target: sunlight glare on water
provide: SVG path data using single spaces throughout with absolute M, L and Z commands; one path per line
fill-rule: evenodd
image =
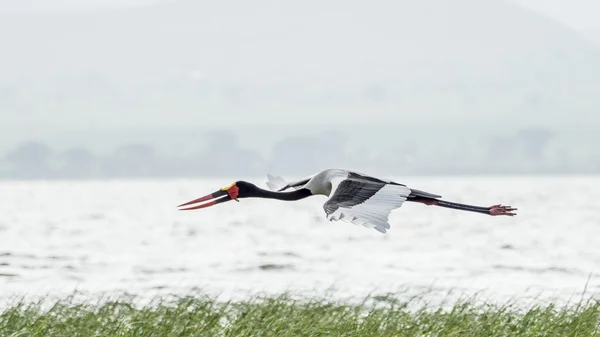
M 0 298 L 37 294 L 67 294 L 76 289 L 88 293 L 125 292 L 144 295 L 160 293 L 183 293 L 195 288 L 238 297 L 257 292 L 275 293 L 289 290 L 319 294 L 333 287 L 343 295 L 352 296 L 392 292 L 403 289 L 416 293 L 430 288 L 443 295 L 450 289 L 468 293 L 482 291 L 497 298 L 540 294 L 567 298 L 582 292 L 590 276 L 587 293 L 599 291 L 600 178 L 592 177 L 412 177 L 395 179 L 412 187 L 441 195 L 447 200 L 488 206 L 499 202 L 519 208 L 517 217 L 493 217 L 409 203 L 393 212 L 390 219 L 391 229 L 387 234 L 346 223 L 326 221 L 322 207 L 325 197 L 317 196 L 297 202 L 245 199 L 191 212 L 177 211 L 177 204 L 205 195 L 231 183 L 228 179 L 201 180 L 58 182 L 3 182 L 0 194 Z M 252 180 L 264 188 L 264 177 Z

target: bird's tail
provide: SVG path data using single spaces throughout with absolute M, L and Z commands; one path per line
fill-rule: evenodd
M 421 197 L 428 198 L 437 199 L 441 198 L 441 196 L 427 192 L 410 188 L 411 192 L 409 196 L 410 197 Z

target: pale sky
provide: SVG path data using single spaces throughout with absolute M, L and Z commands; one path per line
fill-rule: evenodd
M 530 8 L 543 13 L 575 29 L 580 30 L 600 29 L 600 1 L 596 0 L 512 0 L 513 2 Z M 45 10 L 87 10 L 130 7 L 137 6 L 141 6 L 153 3 L 173 1 L 174 0 L 0 0 L 0 11 Z
M 600 29 L 600 1 L 596 0 L 513 0 L 517 3 L 543 13 L 558 20 L 571 27 L 578 30 L 592 30 Z
M 111 9 L 115 9 L 129 7 L 142 6 L 153 3 L 170 1 L 168 0 L 0 0 L 0 11 L 4 12 L 25 11 L 61 11 L 84 10 Z
M 599 123 L 600 50 L 579 40 L 573 31 L 497 0 L 378 0 L 367 3 L 359 0 L 306 0 L 299 2 L 229 0 L 217 1 L 183 0 L 0 0 L 0 12 L 84 11 L 93 13 L 17 19 L 5 15 L 0 22 L 0 40 L 5 48 L 0 55 L 0 141 L 9 134 L 39 136 L 50 130 L 57 132 L 90 129 L 150 129 L 212 126 L 303 124 L 309 125 L 412 124 L 424 125 L 514 123 L 525 125 L 562 125 L 566 123 Z M 535 8 L 577 30 L 600 29 L 599 0 L 513 0 L 524 6 Z M 167 6 L 96 14 L 95 10 L 141 6 L 161 2 L 172 2 Z

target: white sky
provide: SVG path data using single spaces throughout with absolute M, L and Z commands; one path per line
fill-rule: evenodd
M 512 0 L 513 2 L 530 8 L 543 13 L 577 30 L 593 30 L 600 29 L 600 0 Z M 174 1 L 172 0 L 0 0 L 0 11 L 4 12 L 11 11 L 34 10 L 92 10 L 97 9 L 120 8 L 134 6 L 141 6 L 152 3 Z
M 41 10 L 45 11 L 84 10 L 119 8 L 145 5 L 158 2 L 166 2 L 170 0 L 0 0 L 0 11 L 5 12 Z
M 543 13 L 562 22 L 567 25 L 577 30 L 595 30 L 600 29 L 600 0 L 512 0 L 516 3 L 530 8 Z
M 597 94 L 600 65 L 595 49 L 574 39 L 571 33 L 554 24 L 495 1 L 475 0 L 383 0 L 366 3 L 362 0 L 339 0 L 291 2 L 232 0 L 222 2 L 203 0 L 0 0 L 0 12 L 30 11 L 101 10 L 179 1 L 185 3 L 168 6 L 168 16 L 159 8 L 141 11 L 139 25 L 130 25 L 129 17 L 138 18 L 137 11 L 105 15 L 115 21 L 107 24 L 101 20 L 89 25 L 83 21 L 94 16 L 76 15 L 51 27 L 44 20 L 6 20 L 0 34 L 5 50 L 0 56 L 0 97 L 12 97 L 0 109 L 0 141 L 10 132 L 16 137 L 26 133 L 31 137 L 65 130 L 130 128 L 153 129 L 211 125 L 291 124 L 380 123 L 414 124 L 445 123 L 481 123 L 499 120 L 528 124 L 561 123 L 568 120 L 600 122 L 595 112 L 600 105 Z M 600 29 L 600 0 L 506 0 L 537 9 L 578 30 Z M 556 48 L 562 55 L 535 52 L 543 48 Z M 413 9 L 415 16 L 409 11 L 387 12 L 381 8 Z M 433 99 L 427 94 L 433 86 L 437 96 Z M 169 23 L 162 32 L 156 22 Z M 530 109 L 524 106 L 541 103 L 541 108 Z M 186 73 L 196 81 L 183 82 Z M 471 10 L 479 11 L 485 18 L 472 15 Z M 278 31 L 272 30 L 273 24 L 285 28 Z M 81 25 L 82 30 L 72 29 L 70 25 Z M 578 66 L 575 71 L 565 71 L 574 65 Z M 190 8 L 210 11 L 190 12 Z M 20 27 L 11 32 L 10 24 Z M 228 14 L 216 18 L 212 13 Z M 484 83 L 480 88 L 469 83 Z M 527 117 L 519 109 L 531 112 Z

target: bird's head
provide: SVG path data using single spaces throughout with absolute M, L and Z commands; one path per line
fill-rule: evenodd
M 251 183 L 244 181 L 238 181 L 228 186 L 222 188 L 217 191 L 200 198 L 195 199 L 178 206 L 179 207 L 200 203 L 202 204 L 185 208 L 180 208 L 180 210 L 191 210 L 203 208 L 229 201 L 234 200 L 239 202 L 239 198 L 245 198 L 254 196 L 258 187 Z

